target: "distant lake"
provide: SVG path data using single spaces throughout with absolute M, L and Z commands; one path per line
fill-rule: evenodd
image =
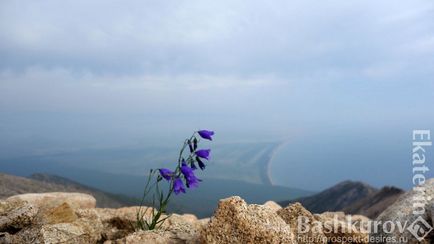
M 407 189 L 411 187 L 412 177 L 411 154 L 411 130 L 406 133 L 351 133 L 345 132 L 333 133 L 327 132 L 298 136 L 285 142 L 275 153 L 269 169 L 273 184 L 278 185 L 297 187 L 309 190 L 320 190 L 346 179 L 359 180 L 366 182 L 378 187 L 385 185 L 393 185 Z M 432 177 L 433 173 L 428 173 L 427 177 Z
M 265 178 L 270 177 L 273 184 L 277 185 L 314 191 L 322 190 L 344 180 L 360 180 L 377 187 L 392 185 L 407 189 L 411 187 L 412 177 L 411 153 L 412 147 L 411 129 L 377 133 L 373 131 L 351 131 L 347 130 L 300 133 L 291 137 L 279 146 L 277 139 L 270 142 L 250 142 L 228 143 L 203 146 L 212 149 L 212 157 L 206 170 L 200 173 L 202 178 L 237 180 L 252 183 L 266 183 Z M 142 146 L 133 148 L 121 148 L 87 149 L 65 152 L 0 159 L 0 171 L 21 175 L 27 175 L 38 172 L 61 174 L 66 168 L 70 168 L 116 174 L 143 176 L 151 168 L 170 167 L 179 150 L 174 147 L 167 148 Z M 433 146 L 427 153 L 428 166 L 432 165 L 434 155 Z M 433 177 L 434 168 L 425 176 Z M 271 159 L 271 164 L 266 168 L 270 160 L 270 155 L 274 155 Z

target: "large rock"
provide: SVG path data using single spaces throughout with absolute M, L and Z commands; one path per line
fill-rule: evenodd
M 273 201 L 268 201 L 266 202 L 265 202 L 263 206 L 267 207 L 273 210 L 273 211 L 277 211 L 283 208 L 280 205 Z
M 276 212 L 269 208 L 264 206 L 255 204 L 247 205 L 246 202 L 239 197 L 231 197 L 226 199 L 220 200 L 217 210 L 207 226 L 201 232 L 201 241 L 205 243 L 286 243 L 288 244 L 295 243 L 294 236 L 289 227 L 282 218 L 279 217 Z
M 357 228 L 359 228 L 359 230 L 367 229 L 372 220 L 365 216 L 361 215 L 349 215 L 347 216 L 351 217 L 351 223 Z
M 43 243 L 40 238 L 39 235 L 39 230 L 38 228 L 33 226 L 29 226 L 21 230 L 17 233 L 16 234 L 4 233 L 0 233 L 0 243 L 5 244 L 9 244 L 28 243 Z
M 149 231 L 139 231 L 132 233 L 125 237 L 117 240 L 111 241 L 106 241 L 105 244 L 139 244 L 143 243 L 156 244 L 199 244 L 200 240 L 199 235 L 200 231 L 204 226 L 203 222 L 197 220 L 196 216 L 188 214 L 183 215 L 173 214 L 165 221 L 161 229 Z
M 106 208 L 98 208 L 94 209 L 101 221 L 104 226 L 102 234 L 102 240 L 113 240 L 120 239 L 132 233 L 136 230 L 137 226 L 137 212 L 139 209 L 139 207 L 125 207 L 123 208 L 114 209 Z M 144 214 L 143 218 L 149 218 L 152 212 L 152 208 L 149 208 Z M 146 209 L 140 208 L 144 211 Z
M 43 243 L 95 243 L 100 239 L 99 233 L 95 232 L 93 226 L 86 222 L 82 222 L 67 223 L 63 223 L 51 225 L 47 225 L 43 226 L 41 230 L 42 240 Z
M 210 218 L 202 218 L 204 219 L 199 219 L 197 223 L 198 224 L 204 227 L 208 225 L 210 221 Z
M 177 239 L 176 235 L 174 233 L 162 230 L 155 230 L 151 231 L 139 231 L 131 234 L 122 239 L 111 241 L 107 241 L 103 243 L 106 244 L 141 244 L 145 243 L 150 244 L 182 244 L 186 243 L 182 240 Z
M 19 230 L 32 223 L 34 219 L 38 212 L 38 208 L 32 204 L 23 201 L 17 200 L 8 200 L 0 203 L 0 231 L 9 232 L 15 232 Z
M 97 241 L 101 239 L 101 235 L 103 231 L 103 226 L 96 212 L 92 209 L 83 209 L 76 212 L 78 219 L 72 222 L 68 223 L 64 223 L 50 224 L 42 226 L 40 233 L 42 243 L 97 243 Z
M 320 218 L 327 219 L 331 219 L 336 218 L 341 221 L 345 221 L 346 217 L 346 214 L 344 212 L 340 211 L 334 212 L 329 211 L 319 214 L 315 214 L 315 217 L 318 219 L 322 219 Z
M 384 223 L 391 220 L 396 226 L 398 222 L 404 227 L 404 231 L 400 231 L 397 226 L 391 233 L 388 229 L 384 229 L 382 224 L 379 226 L 378 231 L 371 233 L 371 238 L 379 239 L 380 238 L 400 238 L 407 239 L 409 244 L 418 243 L 428 244 L 429 243 L 434 243 L 434 234 L 432 230 L 433 222 L 434 190 L 434 179 L 430 179 L 418 190 L 414 189 L 407 192 L 399 197 L 398 200 L 377 217 L 376 221 L 379 222 Z M 415 214 L 414 211 L 422 210 L 422 208 L 415 209 L 412 205 L 416 203 L 423 203 L 422 206 L 425 211 L 423 212 Z M 385 241 L 383 242 L 371 242 L 374 243 L 393 243 Z M 414 234 L 409 230 L 419 230 Z M 419 240 L 415 237 L 420 237 L 425 236 L 423 239 Z
M 141 208 L 137 206 L 133 206 L 131 207 L 124 207 L 115 209 L 113 208 L 96 208 L 96 210 L 102 221 L 105 221 L 114 217 L 118 217 L 130 221 L 134 221 L 134 223 L 137 219 L 137 211 L 141 210 L 145 218 L 151 216 L 153 209 L 151 208 L 146 209 L 146 207 Z
M 321 228 L 315 228 L 314 222 L 316 221 L 314 215 L 307 210 L 299 203 L 295 203 L 285 208 L 278 210 L 277 213 L 291 228 L 296 237 L 297 243 L 303 243 L 326 244 L 327 242 L 327 238 L 323 233 Z M 307 226 L 309 228 L 304 228 Z
M 137 211 L 141 208 L 137 207 L 125 207 L 120 209 L 98 208 L 94 209 L 102 223 L 104 227 L 102 234 L 102 241 L 118 240 L 118 242 L 127 241 L 133 243 L 137 242 L 148 235 L 156 237 L 162 234 L 159 232 L 135 234 L 133 233 L 138 230 L 137 221 Z M 162 237 L 158 237 L 163 239 L 169 236 L 176 237 L 175 239 L 185 241 L 183 242 L 194 240 L 196 239 L 200 229 L 208 223 L 209 219 L 198 220 L 196 216 L 191 214 L 182 214 L 184 215 L 173 214 L 169 216 L 162 214 L 161 219 L 168 217 L 161 226 L 162 229 L 173 233 L 167 233 Z M 151 208 L 142 208 L 143 214 L 143 218 L 149 220 L 151 217 L 153 209 Z
M 177 224 L 197 225 L 199 226 L 199 227 L 203 225 L 203 223 L 199 221 L 195 215 L 189 214 L 181 214 L 183 215 L 175 214 L 171 214 L 164 222 L 163 226 L 167 226 L 166 227 Z
M 67 202 L 64 203 L 54 208 L 46 210 L 41 213 L 40 212 L 39 220 L 38 222 L 42 224 L 48 224 L 65 223 L 69 223 L 73 222 L 78 219 L 78 218 L 75 212 L 70 206 Z
M 56 221 L 51 224 L 35 223 L 22 229 L 18 232 L 13 234 L 9 233 L 0 236 L 0 243 L 42 243 L 46 244 L 57 243 L 97 243 L 101 238 L 101 234 L 103 230 L 103 226 L 95 211 L 91 211 L 94 209 L 87 209 L 83 210 L 77 210 L 76 215 L 77 219 L 72 219 L 69 217 L 65 218 L 61 217 L 63 220 L 69 222 L 60 223 L 60 221 Z M 62 209 L 67 209 L 68 207 L 60 205 L 60 209 L 54 209 L 54 212 L 63 211 Z
M 319 214 L 314 214 L 315 218 L 319 220 L 335 219 L 339 221 L 350 223 L 360 230 L 366 230 L 371 221 L 370 219 L 365 216 L 361 215 L 347 215 L 343 212 L 339 211 L 337 212 L 326 212 Z
M 361 220 L 365 221 L 368 219 L 361 216 L 358 216 L 353 220 L 352 216 L 348 215 L 347 216 L 340 214 L 343 212 L 337 212 L 334 215 L 333 212 L 327 212 L 324 214 L 315 215 L 315 217 L 322 225 L 323 232 L 327 238 L 327 243 L 332 244 L 345 244 L 356 243 L 365 244 L 369 242 L 369 234 L 368 229 L 364 228 L 363 223 L 368 224 L 364 222 L 360 223 Z
M 96 204 L 96 199 L 91 195 L 80 193 L 51 192 L 53 193 L 33 193 L 16 195 L 8 198 L 6 201 L 25 201 L 41 208 L 47 209 L 51 208 L 56 207 L 66 202 L 70 206 L 75 209 L 91 208 L 95 208 Z

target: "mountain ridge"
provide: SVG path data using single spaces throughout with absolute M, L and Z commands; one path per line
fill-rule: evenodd
M 119 195 L 112 194 L 99 190 L 95 188 L 86 186 L 77 182 L 61 177 L 53 175 L 40 173 L 34 174 L 29 177 L 23 177 L 0 173 L 0 199 L 9 197 L 17 194 L 34 193 L 59 192 L 77 192 L 86 193 L 94 196 L 97 201 L 97 205 L 100 207 L 119 208 L 118 207 L 134 205 L 135 201 L 134 199 Z
M 284 201 L 280 202 L 282 206 L 286 206 L 290 203 L 299 202 L 309 210 L 315 213 L 320 213 L 328 211 L 338 211 L 358 200 L 360 200 L 365 197 L 377 191 L 377 189 L 365 183 L 346 180 L 337 184 L 318 193 L 314 195 L 306 197 L 296 199 L 288 201 Z
M 314 213 L 333 212 L 342 211 L 348 214 L 359 214 L 364 215 L 370 218 L 375 218 L 390 205 L 394 203 L 399 196 L 404 192 L 404 190 L 391 186 L 386 186 L 380 189 L 373 187 L 366 183 L 357 181 L 346 180 L 324 190 L 316 194 L 310 196 L 279 202 L 280 205 L 285 206 L 292 203 L 298 202 L 302 204 L 305 208 Z
M 183 213 L 192 213 L 202 218 L 211 216 L 216 207 L 219 200 L 234 195 L 238 195 L 244 198 L 251 203 L 262 204 L 268 200 L 277 201 L 284 200 L 288 196 L 295 198 L 312 194 L 312 192 L 302 190 L 302 189 L 256 184 L 234 180 L 225 180 L 208 178 L 204 178 L 199 188 L 190 189 L 187 194 L 181 194 L 176 196 L 176 200 L 170 202 L 167 210 L 170 212 Z M 139 204 L 143 193 L 143 189 L 146 178 L 145 176 L 117 175 L 84 170 L 72 169 L 67 171 L 61 176 L 52 173 L 36 174 L 31 174 L 31 178 L 38 182 L 44 182 L 54 184 L 58 186 L 54 191 L 64 191 L 57 189 L 62 189 L 69 185 L 69 183 L 74 182 L 74 188 L 76 192 L 88 193 L 88 192 L 96 189 L 100 192 L 104 192 L 104 197 L 112 198 L 126 202 L 126 206 Z M 34 190 L 30 190 L 26 192 L 39 192 Z M 14 194 L 25 193 L 25 190 Z M 43 190 L 45 192 L 54 190 Z
M 389 206 L 393 204 L 405 191 L 399 188 L 392 186 L 385 186 L 375 193 L 348 206 L 341 210 L 347 214 L 360 214 L 372 219 L 376 218 L 380 214 Z

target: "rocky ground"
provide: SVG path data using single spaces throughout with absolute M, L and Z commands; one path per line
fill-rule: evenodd
M 412 234 L 379 230 L 378 233 L 370 235 L 360 227 L 368 223 L 369 219 L 360 215 L 349 216 L 341 212 L 327 212 L 320 214 L 313 214 L 307 210 L 299 203 L 291 204 L 284 208 L 273 202 L 268 202 L 262 205 L 248 204 L 242 199 L 236 196 L 221 200 L 213 216 L 208 219 L 198 219 L 193 215 L 187 214 L 181 215 L 175 214 L 171 215 L 159 230 L 148 231 L 136 230 L 135 226 L 137 207 L 115 208 L 96 208 L 96 199 L 90 195 L 79 193 L 58 193 L 23 194 L 10 197 L 0 203 L 0 243 L 103 243 L 108 244 L 129 243 L 281 243 L 297 244 L 302 243 L 368 243 L 371 236 L 385 235 L 398 237 L 405 235 L 409 243 L 419 243 Z M 420 194 L 427 199 L 426 204 L 427 211 L 422 217 L 428 224 L 432 225 L 434 185 L 434 179 L 426 183 L 424 193 L 412 191 L 405 194 L 377 218 L 383 221 L 396 220 L 404 221 L 413 219 L 410 209 L 411 201 L 415 195 Z M 433 243 L 433 235 L 428 234 L 420 243 Z M 301 216 L 305 222 L 298 222 Z M 152 210 L 148 210 L 148 217 Z

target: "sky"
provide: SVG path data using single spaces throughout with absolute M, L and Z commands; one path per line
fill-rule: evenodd
M 380 134 L 410 135 L 412 129 L 433 127 L 434 121 L 434 0 L 387 0 L 315 1 L 311 0 L 239 1 L 152 1 L 148 0 L 134 1 L 64 1 L 46 0 L 36 1 L 2 0 L 0 4 L 0 133 L 0 153 L 8 156 L 68 148 L 113 147 L 145 143 L 157 143 L 180 138 L 197 128 L 212 128 L 219 132 L 221 141 L 266 140 L 285 140 L 316 131 L 333 131 L 356 135 L 371 135 L 372 141 Z

